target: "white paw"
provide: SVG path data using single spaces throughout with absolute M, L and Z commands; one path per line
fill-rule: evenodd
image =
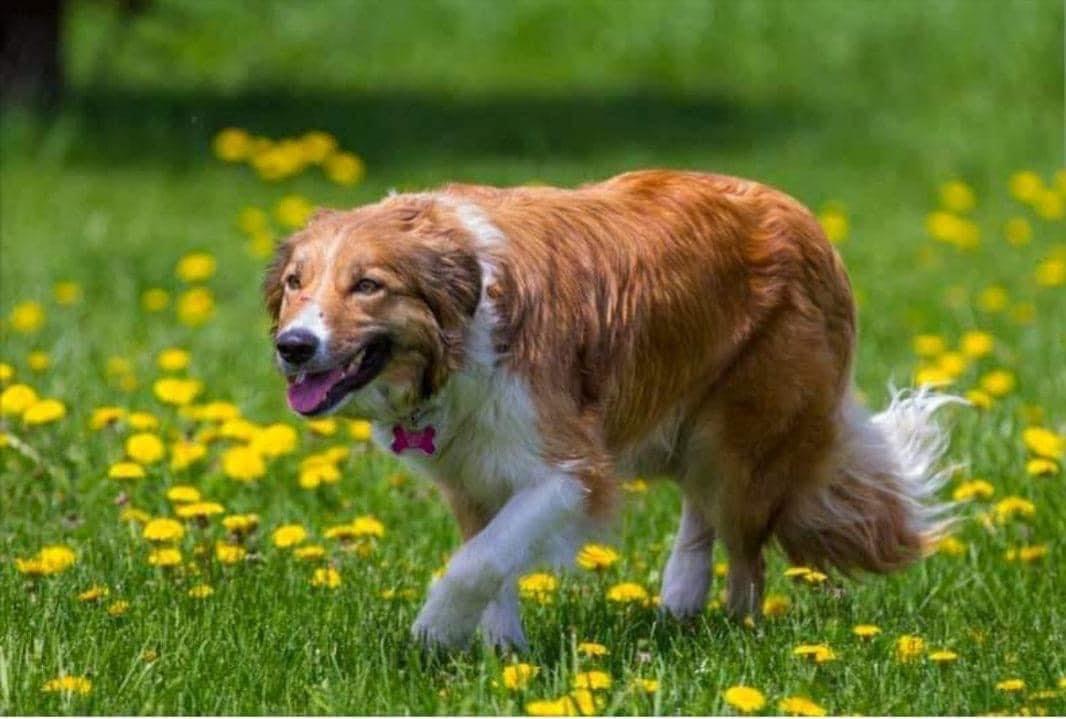
M 680 554 L 676 554 L 671 557 L 666 569 L 661 594 L 661 605 L 673 616 L 680 619 L 687 619 L 702 613 L 705 608 L 710 582 L 710 570 L 709 563 L 705 557 Z
M 484 600 L 479 600 L 473 593 L 460 591 L 445 577 L 432 587 L 427 600 L 412 627 L 412 634 L 417 641 L 430 648 L 461 649 L 469 645 L 486 604 Z
M 489 603 L 482 616 L 480 626 L 484 643 L 489 646 L 504 650 L 524 651 L 528 648 L 516 602 L 503 602 L 498 599 Z

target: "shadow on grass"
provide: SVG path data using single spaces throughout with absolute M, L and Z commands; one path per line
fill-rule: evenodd
M 759 105 L 728 98 L 674 95 L 655 90 L 636 90 L 611 94 L 551 95 L 458 95 L 398 91 L 357 94 L 303 93 L 280 88 L 230 96 L 215 94 L 172 94 L 106 90 L 71 97 L 57 115 L 42 122 L 31 119 L 21 142 L 4 144 L 33 156 L 35 147 L 65 127 L 66 139 L 54 153 L 70 163 L 118 165 L 165 164 L 180 167 L 202 160 L 209 150 L 210 137 L 223 126 L 239 126 L 272 137 L 295 135 L 313 128 L 334 132 L 343 146 L 359 152 L 377 167 L 420 165 L 458 159 L 586 160 L 597 155 L 633 153 L 649 155 L 749 147 L 778 142 L 815 122 L 813 109 L 785 100 Z

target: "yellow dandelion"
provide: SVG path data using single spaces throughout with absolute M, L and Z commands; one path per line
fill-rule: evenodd
M 145 478 L 146 474 L 144 469 L 141 465 L 134 462 L 122 461 L 111 465 L 108 472 L 108 477 L 117 480 L 133 480 Z
M 1014 198 L 1021 202 L 1026 203 L 1033 202 L 1044 188 L 1043 180 L 1038 174 L 1030 170 L 1026 170 L 1016 172 L 1010 177 L 1008 185 L 1010 193 Z
M 979 294 L 977 303 L 980 310 L 990 313 L 1002 312 L 1006 307 L 1009 301 L 1009 295 L 1004 287 L 997 285 L 993 285 L 986 288 Z
M 925 649 L 925 642 L 921 637 L 914 635 L 901 635 L 896 642 L 896 656 L 899 661 L 905 663 L 913 661 L 924 653 Z
M 992 407 L 994 401 L 990 395 L 984 391 L 979 389 L 972 389 L 965 392 L 965 399 L 975 407 L 981 409 L 988 409 Z
M 918 356 L 925 357 L 934 357 L 939 355 L 946 351 L 947 347 L 943 337 L 938 335 L 926 334 L 915 335 L 912 341 L 913 350 Z
M 1038 264 L 1034 274 L 1034 279 L 1037 285 L 1043 287 L 1058 287 L 1066 283 L 1066 261 L 1058 258 L 1051 258 L 1045 260 Z
M 22 416 L 23 422 L 27 425 L 39 425 L 51 423 L 63 418 L 66 414 L 66 407 L 61 401 L 49 398 L 40 400 L 36 402 L 26 409 Z
M 537 700 L 526 703 L 524 708 L 527 714 L 533 716 L 572 716 L 577 714 L 577 709 L 574 705 L 573 701 L 568 696 L 564 696 L 557 699 L 551 700 Z
M 42 691 L 48 693 L 76 694 L 85 695 L 89 694 L 92 689 L 92 683 L 90 679 L 84 676 L 79 676 L 61 675 L 44 683 L 42 687 Z
M 293 452 L 296 448 L 298 441 L 298 434 L 295 428 L 287 424 L 281 423 L 275 423 L 265 427 L 254 435 L 250 443 L 251 447 L 266 457 L 277 457 Z
M 828 644 L 803 644 L 795 647 L 792 651 L 793 656 L 809 659 L 818 664 L 828 663 L 836 660 L 837 656 Z
M 251 235 L 255 233 L 265 231 L 269 229 L 269 219 L 267 214 L 262 208 L 251 206 L 243 208 L 238 214 L 237 219 L 237 226 L 240 231 L 246 234 Z
M 180 505 L 175 509 L 175 513 L 183 519 L 204 518 L 224 513 L 224 507 L 220 504 L 216 502 L 206 502 L 200 501 Z
M 5 384 L 13 378 L 15 371 L 13 367 L 8 363 L 4 362 L 0 362 L 0 384 Z
M 608 589 L 606 596 L 609 601 L 625 604 L 637 602 L 642 603 L 647 603 L 649 599 L 649 595 L 646 589 L 639 584 L 630 582 L 624 582 L 613 586 Z
M 148 523 L 152 518 L 150 514 L 138 508 L 130 506 L 122 509 L 119 517 L 120 521 L 127 522 L 134 522 L 143 525 Z
M 180 550 L 175 547 L 162 547 L 151 551 L 148 557 L 148 563 L 153 566 L 168 568 L 179 565 L 182 561 L 182 556 Z
M 876 625 L 868 624 L 860 624 L 854 626 L 852 629 L 852 633 L 858 637 L 865 639 L 869 639 L 874 637 L 881 633 L 882 630 Z
M 362 442 L 368 442 L 372 437 L 372 425 L 369 421 L 361 420 L 353 420 L 349 422 L 349 433 L 352 439 Z
M 782 714 L 795 716 L 812 717 L 819 717 L 826 716 L 826 710 L 822 707 L 808 698 L 800 696 L 792 696 L 780 700 L 778 704 L 778 709 Z
M 1011 693 L 1023 691 L 1026 686 L 1025 680 L 1018 678 L 1011 678 L 998 682 L 996 685 L 996 689 L 1004 692 Z
M 574 677 L 573 684 L 574 689 L 598 690 L 609 689 L 612 684 L 612 677 L 606 672 L 598 670 L 577 673 Z
M 315 570 L 311 580 L 311 584 L 316 587 L 324 587 L 332 589 L 339 587 L 342 582 L 341 576 L 337 570 L 331 567 L 323 567 Z
M 953 536 L 947 536 L 940 539 L 936 545 L 936 551 L 942 554 L 953 556 L 962 556 L 966 551 L 966 544 L 960 540 Z
M 313 212 L 313 207 L 307 199 L 299 195 L 291 194 L 283 197 L 275 207 L 275 217 L 280 224 L 286 228 L 295 229 L 304 226 Z
M 975 330 L 966 332 L 962 337 L 960 341 L 960 350 L 966 356 L 972 359 L 978 359 L 986 356 L 993 351 L 995 342 L 993 337 L 989 333 Z
M 986 373 L 980 380 L 980 385 L 983 390 L 993 397 L 1002 397 L 1008 394 L 1014 389 L 1016 382 L 1014 375 L 1010 371 L 999 369 Z
M 207 453 L 207 447 L 200 442 L 184 440 L 178 440 L 171 445 L 171 456 L 170 467 L 174 472 L 182 471 L 205 457 Z
M 1024 498 L 1012 495 L 1000 500 L 994 507 L 995 516 L 997 521 L 1002 524 L 1016 517 L 1029 518 L 1035 515 L 1036 507 L 1034 503 Z
M 826 236 L 832 244 L 837 244 L 847 239 L 849 228 L 849 222 L 845 213 L 839 209 L 831 208 L 827 208 L 818 214 L 817 218 Z
M 214 153 L 220 160 L 231 163 L 244 161 L 249 158 L 253 145 L 253 139 L 247 131 L 237 128 L 225 128 L 216 134 L 212 143 Z
M 1022 439 L 1027 449 L 1032 453 L 1040 457 L 1057 460 L 1061 460 L 1066 450 L 1066 438 L 1048 429 L 1040 427 L 1029 427 L 1022 432 Z
M 142 536 L 146 539 L 153 542 L 177 542 L 183 538 L 185 531 L 184 527 L 181 523 L 174 519 L 163 517 L 151 519 L 145 526 L 142 531 Z
M 326 549 L 320 545 L 305 545 L 294 549 L 293 553 L 296 558 L 306 561 L 316 561 L 322 559 L 326 556 Z
M 139 411 L 137 412 L 131 412 L 128 416 L 127 420 L 131 428 L 138 431 L 147 431 L 159 428 L 159 420 L 153 414 L 146 412 Z
M 223 526 L 230 532 L 237 535 L 244 535 L 253 531 L 258 527 L 260 519 L 257 514 L 252 513 L 248 514 L 236 514 L 225 517 L 222 521 Z
M 210 585 L 204 584 L 200 584 L 189 589 L 187 593 L 190 597 L 198 599 L 204 599 L 209 597 L 215 593 L 215 591 Z
M 502 675 L 502 679 L 505 687 L 512 690 L 524 690 L 539 671 L 538 667 L 534 665 L 526 663 L 514 663 L 503 668 Z
M 225 474 L 232 479 L 243 482 L 250 482 L 263 476 L 266 471 L 265 463 L 260 453 L 248 446 L 238 446 L 227 449 L 222 456 L 222 467 Z
M 80 592 L 77 596 L 78 601 L 85 602 L 95 602 L 110 595 L 110 591 L 106 586 L 98 585 L 92 585 L 90 588 L 84 591 Z
M 577 651 L 586 656 L 592 658 L 605 656 L 610 653 L 606 646 L 602 644 L 593 642 L 580 642 L 577 647 Z
M 102 406 L 94 409 L 90 417 L 89 424 L 90 429 L 97 431 L 116 423 L 125 418 L 126 414 L 125 409 L 115 406 Z
M 215 546 L 215 556 L 218 561 L 223 564 L 234 564 L 243 560 L 248 552 L 241 546 L 224 542 L 217 542 Z
M 297 545 L 305 541 L 308 535 L 303 526 L 298 524 L 288 524 L 277 527 L 272 534 L 272 540 L 275 546 L 281 548 L 285 548 Z
M 335 484 L 341 479 L 341 472 L 333 463 L 320 460 L 303 463 L 298 476 L 298 485 L 304 489 L 313 489 L 323 484 Z
M 48 576 L 64 572 L 76 563 L 76 555 L 73 550 L 64 545 L 47 545 L 39 550 L 34 556 L 25 559 L 15 558 L 15 565 L 18 572 L 32 576 Z
M 956 652 L 948 650 L 937 650 L 930 653 L 929 656 L 930 661 L 939 664 L 945 664 L 954 662 L 958 659 L 958 655 Z
M 130 603 L 125 600 L 117 600 L 109 605 L 106 610 L 109 615 L 113 617 L 118 617 L 127 613 L 130 608 Z
M 551 602 L 554 594 L 558 587 L 558 579 L 549 573 L 539 572 L 523 576 L 518 581 L 519 592 L 521 597 L 542 604 L 546 604 Z
M 337 430 L 337 420 L 330 418 L 307 420 L 308 429 L 314 434 L 321 436 L 331 436 L 335 434 Z
M 191 503 L 200 501 L 201 497 L 200 491 L 196 488 L 189 485 L 174 485 L 168 489 L 165 496 L 170 501 L 176 503 Z
M 763 615 L 769 617 L 776 617 L 785 615 L 790 609 L 792 605 L 790 598 L 782 594 L 768 594 L 764 599 L 762 609 Z
M 0 414 L 21 416 L 27 409 L 39 401 L 38 396 L 33 388 L 24 384 L 12 384 L 0 392 Z
M 203 387 L 200 380 L 168 377 L 157 380 L 153 385 L 153 391 L 156 397 L 162 402 L 173 405 L 182 406 L 189 404 L 201 392 Z
M 190 327 L 197 327 L 208 321 L 214 315 L 214 297 L 211 291 L 205 287 L 192 287 L 181 294 L 178 299 L 177 312 L 179 321 Z
M 163 350 L 157 355 L 156 360 L 157 366 L 162 370 L 168 372 L 180 372 L 188 367 L 190 360 L 189 352 L 180 348 L 172 347 Z
M 623 491 L 633 494 L 640 494 L 648 492 L 648 483 L 644 479 L 638 478 L 634 478 L 623 483 L 622 486 Z
M 1016 247 L 1020 247 L 1029 244 L 1032 236 L 1032 229 L 1029 221 L 1023 217 L 1016 217 L 1009 218 L 1004 226 L 1004 234 L 1008 243 Z
M 958 180 L 954 180 L 941 185 L 939 189 L 939 197 L 942 206 L 951 212 L 964 213 L 973 209 L 976 203 L 976 198 L 972 188 L 964 182 Z
M 649 694 L 656 693 L 660 688 L 660 682 L 654 679 L 637 677 L 633 679 L 633 684 L 636 688 Z
M 311 131 L 302 136 L 299 141 L 304 153 L 305 159 L 309 162 L 317 164 L 323 162 L 337 147 L 337 141 L 331 134 L 320 131 Z
M 586 544 L 578 553 L 576 559 L 576 563 L 581 567 L 588 570 L 602 570 L 608 568 L 618 561 L 619 557 L 618 553 L 613 549 L 607 546 L 598 544 Z
M 1039 458 L 1035 458 L 1028 461 L 1026 465 L 1026 472 L 1032 476 L 1050 476 L 1058 473 L 1059 467 L 1055 461 L 1049 459 Z
M 989 482 L 982 479 L 971 479 L 959 485 L 954 491 L 952 495 L 953 500 L 957 502 L 969 501 L 975 499 L 988 499 L 992 497 L 994 493 L 994 486 Z
M 142 464 L 153 464 L 160 461 L 165 456 L 165 447 L 159 436 L 153 433 L 143 432 L 130 436 L 125 443 L 126 454 L 133 460 Z
M 51 360 L 47 352 L 38 350 L 30 352 L 27 356 L 27 365 L 31 371 L 39 373 L 45 372 L 51 365 Z
M 346 152 L 338 152 L 330 155 L 323 161 L 323 169 L 327 177 L 336 184 L 348 186 L 356 184 L 362 180 L 365 174 L 365 165 L 359 156 Z
M 202 282 L 208 279 L 216 272 L 216 260 L 211 254 L 203 252 L 192 252 L 180 258 L 175 268 L 175 275 L 185 283 L 195 283 Z
M 76 304 L 82 298 L 82 288 L 78 283 L 71 281 L 61 281 L 53 284 L 53 295 L 57 304 L 64 306 L 68 306 Z
M 141 296 L 141 306 L 145 311 L 153 313 L 163 311 L 169 304 L 170 300 L 170 296 L 168 292 L 160 288 L 152 288 L 145 291 Z
M 9 322 L 12 329 L 23 334 L 30 334 L 36 332 L 44 325 L 46 318 L 44 307 L 39 303 L 32 300 L 15 305 L 9 315 Z
M 760 710 L 766 705 L 766 699 L 762 692 L 757 689 L 748 686 L 740 685 L 735 685 L 725 690 L 723 697 L 726 703 L 738 710 L 745 713 L 755 712 Z

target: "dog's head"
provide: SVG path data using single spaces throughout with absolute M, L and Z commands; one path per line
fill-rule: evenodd
M 289 406 L 304 416 L 321 416 L 344 407 L 353 415 L 388 421 L 404 417 L 439 390 L 463 360 L 466 329 L 475 312 L 481 292 L 480 267 L 469 236 L 452 211 L 425 196 L 401 195 L 350 212 L 318 211 L 306 227 L 281 245 L 265 276 L 264 287 L 279 366 L 287 378 Z

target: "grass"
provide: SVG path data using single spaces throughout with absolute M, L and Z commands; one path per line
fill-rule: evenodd
M 730 713 L 721 692 L 737 683 L 766 693 L 769 713 L 784 696 L 807 695 L 833 713 L 888 714 L 1066 711 L 1062 697 L 1030 698 L 1066 676 L 1062 589 L 1063 476 L 1029 477 L 1020 431 L 1034 420 L 1061 432 L 1066 421 L 1066 292 L 1033 283 L 1036 264 L 1064 248 L 1064 223 L 1042 219 L 1008 196 L 1008 177 L 1028 167 L 1048 178 L 1063 162 L 1063 10 L 1056 2 L 843 4 L 836 2 L 652 3 L 470 2 L 243 4 L 160 1 L 123 29 L 105 3 L 75 5 L 66 26 L 72 95 L 52 117 L 5 108 L 0 136 L 0 316 L 5 317 L 0 358 L 40 393 L 64 400 L 68 417 L 37 428 L 5 416 L 5 429 L 41 456 L 39 463 L 6 446 L 0 453 L 0 713 L 522 713 L 527 701 L 566 694 L 576 671 L 600 666 L 615 679 L 600 711 L 623 713 Z M 603 592 L 616 581 L 638 581 L 654 593 L 677 519 L 678 495 L 668 482 L 628 496 L 616 540 L 622 560 L 603 573 L 566 576 L 551 605 L 523 602 L 531 662 L 541 669 L 525 693 L 499 687 L 502 659 L 480 650 L 447 658 L 423 657 L 407 636 L 429 577 L 458 543 L 457 533 L 434 489 L 418 479 L 389 483 L 399 466 L 346 437 L 317 438 L 285 411 L 256 290 L 262 260 L 250 257 L 233 222 L 243 206 L 272 207 L 289 192 L 337 207 L 372 201 L 391 187 L 421 187 L 456 179 L 502 184 L 537 180 L 569 185 L 641 166 L 694 167 L 750 176 L 779 185 L 815 208 L 843 206 L 851 229 L 840 247 L 859 293 L 861 325 L 856 383 L 879 406 L 889 379 L 908 384 L 918 363 L 909 345 L 915 333 L 937 333 L 953 344 L 968 329 L 988 331 L 997 340 L 993 355 L 971 363 L 952 388 L 968 391 L 991 369 L 1009 369 L 1018 385 L 986 411 L 959 411 L 950 457 L 966 466 L 952 483 L 979 476 L 994 484 L 994 501 L 1016 494 L 1036 504 L 1033 518 L 985 528 L 975 518 L 986 503 L 963 507 L 962 555 L 940 554 L 899 575 L 809 586 L 785 581 L 781 556 L 772 553 L 770 591 L 791 598 L 790 611 L 748 630 L 711 609 L 691 628 L 664 621 L 651 609 L 608 604 Z M 223 476 L 214 444 L 209 459 L 187 472 L 151 467 L 148 479 L 122 485 L 105 477 L 129 429 L 88 430 L 92 408 L 111 403 L 157 414 L 165 437 L 190 426 L 152 396 L 156 353 L 170 345 L 188 349 L 206 398 L 231 400 L 254 422 L 299 426 L 299 451 L 270 461 L 267 476 L 248 486 Z M 250 541 L 256 559 L 231 568 L 193 551 L 224 536 L 217 520 L 186 533 L 184 570 L 151 568 L 139 526 L 119 520 L 118 498 L 154 514 L 171 514 L 164 490 L 188 482 L 231 511 L 257 511 L 263 524 Z M 211 157 L 210 138 L 228 124 L 276 137 L 321 127 L 367 160 L 367 180 L 352 189 L 331 185 L 314 172 L 273 185 Z M 173 265 L 192 249 L 215 255 L 215 318 L 197 329 L 139 308 L 145 288 L 183 289 Z M 942 182 L 959 177 L 975 189 L 981 245 L 967 252 L 931 240 L 922 227 Z M 344 581 L 335 591 L 310 586 L 313 566 L 270 544 L 273 527 L 300 522 L 327 548 Z M 325 528 L 363 513 L 379 517 L 387 532 L 365 559 L 322 539 Z M 352 445 L 339 484 L 310 491 L 296 486 L 300 458 L 334 444 Z M 73 547 L 78 561 L 64 573 L 35 580 L 17 572 L 13 561 L 53 542 Z M 897 661 L 893 642 L 905 633 L 960 654 L 953 665 Z M 10 328 L 9 311 L 27 299 L 43 303 L 48 322 L 28 336 Z M 94 687 L 86 696 L 43 693 L 42 684 L 61 674 L 90 675 Z M 795 644 L 829 642 L 839 659 L 817 667 L 790 656 Z M 1003 240 L 1004 221 L 1026 216 L 1034 227 L 1031 244 L 1015 248 Z M 139 386 L 122 391 L 105 369 L 110 356 L 128 358 Z M 59 280 L 77 281 L 84 299 L 72 307 L 57 306 L 50 288 Z M 1008 548 L 1043 544 L 1050 550 L 1039 563 L 1006 562 Z M 982 310 L 981 293 L 1000 284 L 1010 297 L 1004 311 Z M 582 640 L 602 642 L 611 654 L 595 662 L 574 652 Z M 111 588 L 102 606 L 74 598 L 93 583 Z M 868 643 L 851 636 L 855 623 L 876 623 L 884 632 Z M 46 350 L 53 366 L 40 374 L 27 368 L 27 354 Z M 661 681 L 654 695 L 629 689 L 634 676 Z M 995 687 L 1012 676 L 1026 679 L 1027 690 L 1012 695 Z M 128 613 L 112 618 L 104 608 L 118 598 L 130 601 Z M 204 582 L 216 591 L 196 600 L 186 590 Z M 1016 320 L 1017 305 L 1032 305 L 1032 321 Z

